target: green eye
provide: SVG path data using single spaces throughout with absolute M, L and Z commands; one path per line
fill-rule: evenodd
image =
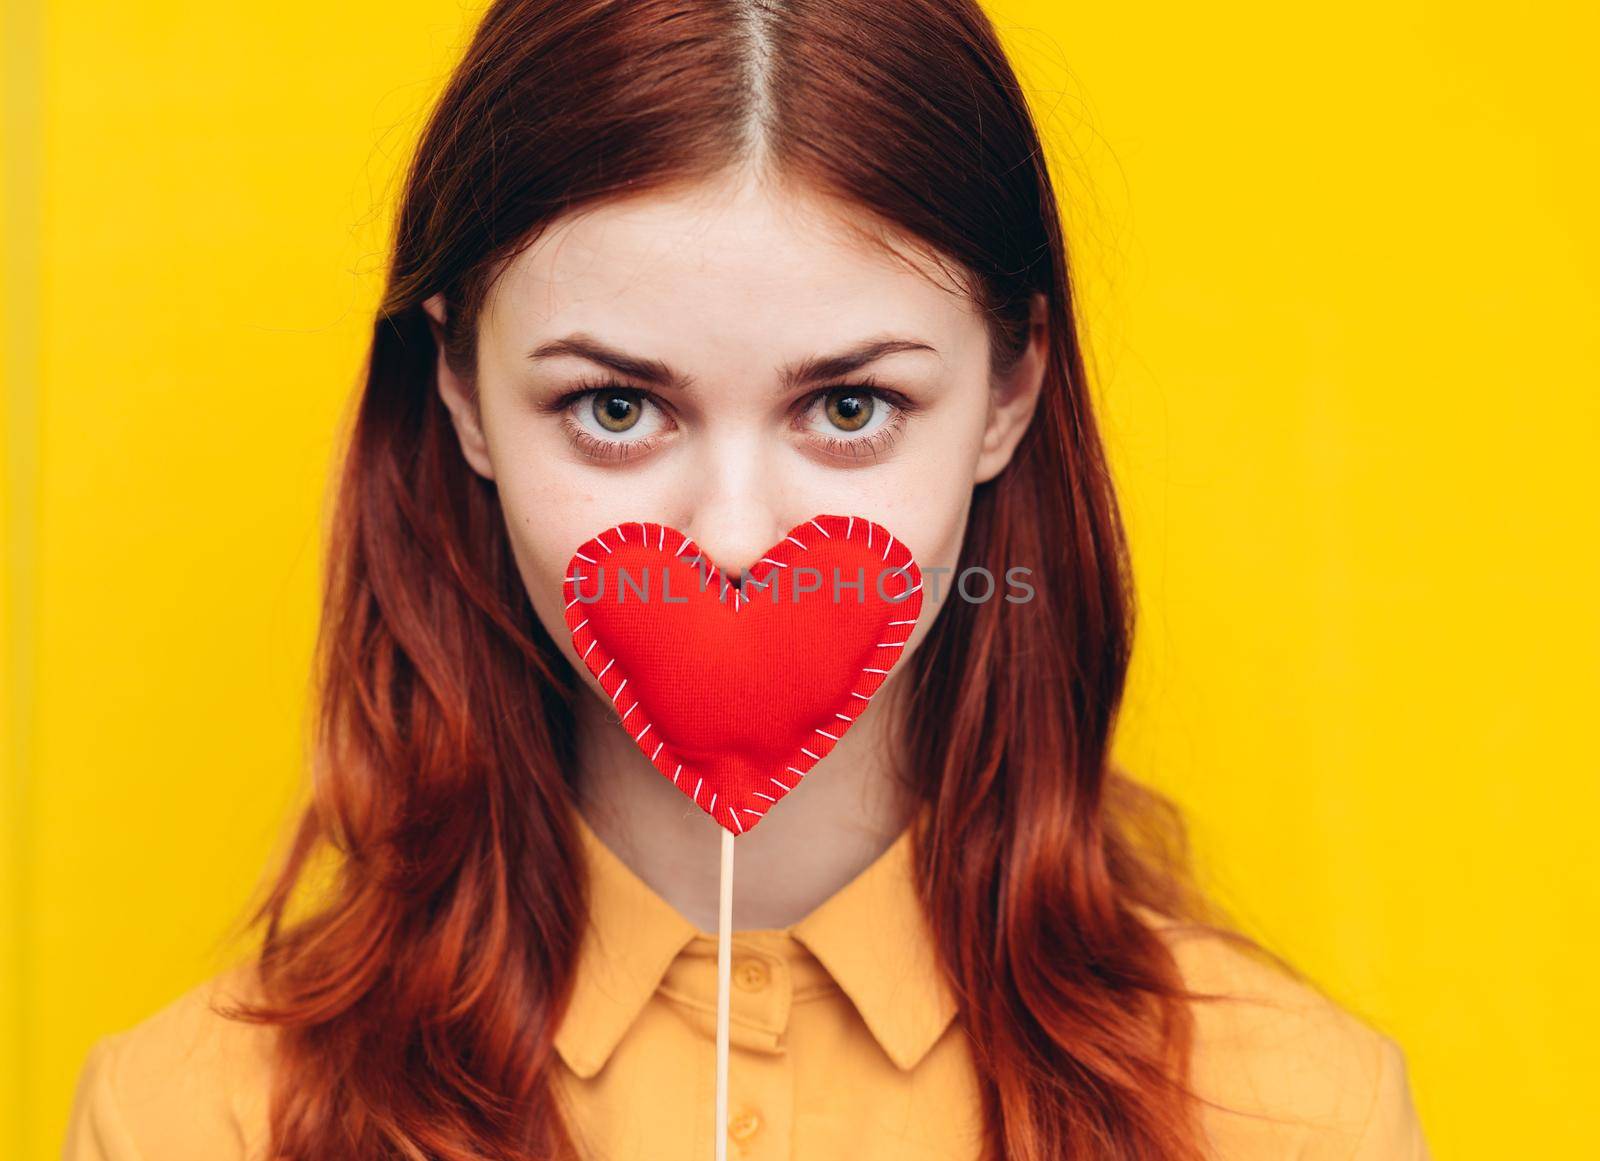
M 858 431 L 868 423 L 873 415 L 875 404 L 874 397 L 869 393 L 853 389 L 837 389 L 828 393 L 825 408 L 829 421 L 841 430 Z
M 596 393 L 593 400 L 592 409 L 595 418 L 606 430 L 619 433 L 627 431 L 637 424 L 641 410 L 638 401 L 629 394 L 613 391 Z

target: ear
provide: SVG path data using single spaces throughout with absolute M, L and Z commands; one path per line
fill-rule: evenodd
M 1027 347 L 1016 364 L 991 390 L 989 413 L 974 476 L 974 483 L 983 483 L 993 478 L 1008 464 L 1033 415 L 1042 387 L 1048 352 L 1047 300 L 1042 293 L 1036 293 L 1031 304 L 1030 332 Z
M 475 390 L 449 367 L 445 354 L 445 326 L 447 318 L 447 307 L 442 294 L 434 294 L 422 304 L 428 316 L 437 352 L 436 380 L 441 397 L 449 412 L 465 459 L 479 475 L 488 480 L 494 480 L 493 466 L 488 453 L 488 445 L 483 431 Z

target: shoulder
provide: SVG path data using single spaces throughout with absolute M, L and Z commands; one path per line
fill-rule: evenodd
M 80 1068 L 67 1129 L 62 1161 L 254 1161 L 265 1128 L 272 1062 L 272 1028 L 229 1018 L 218 1010 L 234 1002 L 260 999 L 252 964 L 224 971 L 193 987 L 131 1027 L 102 1036 L 92 1044 Z
M 1191 1001 L 1195 1031 L 1191 1083 L 1207 1105 L 1203 1116 L 1219 1156 L 1241 1158 L 1293 1156 L 1321 1161 L 1426 1161 L 1430 1156 L 1414 1105 L 1404 1051 L 1396 1041 L 1249 947 L 1208 928 L 1193 928 L 1145 915 L 1172 951 L 1188 989 L 1208 997 Z

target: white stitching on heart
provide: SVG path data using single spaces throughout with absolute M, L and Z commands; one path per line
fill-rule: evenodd
M 734 607 L 736 612 L 744 604 L 749 604 L 753 599 L 738 586 L 731 585 L 724 577 L 719 593 L 719 602 L 724 601 L 730 587 L 735 595 Z M 745 807 L 731 807 L 725 807 L 739 834 L 745 832 L 736 815 L 741 810 L 763 818 L 765 812 Z M 693 548 L 696 554 L 689 563 L 698 564 L 705 560 L 689 536 L 685 536 L 674 557 L 680 557 L 686 548 Z M 640 529 L 640 544 L 648 544 L 648 525 L 642 522 L 629 522 Z M 809 551 L 810 547 L 793 535 L 786 533 L 785 540 L 796 545 L 802 551 Z M 815 726 L 813 730 L 837 744 L 843 734 L 834 734 Z M 598 636 L 591 631 L 591 641 L 582 654 L 584 662 L 598 643 Z M 844 535 L 846 540 L 854 539 L 854 516 L 848 517 Z M 909 640 L 895 642 L 879 642 L 874 645 L 878 648 L 903 648 Z M 620 543 L 627 544 L 626 525 L 616 525 L 611 531 L 616 531 Z M 864 520 L 867 547 L 872 547 L 873 522 Z M 834 537 L 814 518 L 808 522 L 830 541 Z M 863 667 L 861 672 L 887 676 L 890 670 L 886 668 Z M 903 601 L 922 588 L 920 581 L 903 592 L 899 599 Z M 820 755 L 802 746 L 799 752 L 819 763 L 825 755 Z M 604 534 L 598 534 L 592 540 L 610 553 L 614 550 L 604 539 Z M 772 580 L 758 581 L 752 577 L 750 583 L 751 589 L 763 589 L 770 586 Z M 869 703 L 875 695 L 852 690 L 850 696 Z M 885 562 L 894 545 L 894 538 L 891 534 L 880 558 Z M 764 556 L 761 561 L 778 568 L 788 568 L 789 564 Z M 653 763 L 659 758 L 666 741 L 660 740 L 652 753 L 650 759 Z M 629 679 L 625 677 L 615 692 L 610 695 L 614 706 Z M 907 625 L 914 626 L 918 620 L 914 618 L 892 621 L 885 624 L 896 626 Z M 664 550 L 665 525 L 658 525 L 658 550 Z M 675 787 L 679 783 L 683 763 L 676 763 L 672 777 Z M 633 739 L 637 743 L 654 725 L 649 721 Z M 590 618 L 586 618 L 571 630 L 573 636 L 589 625 Z M 640 705 L 636 699 L 620 720 L 624 722 Z M 699 805 L 698 795 L 703 787 L 703 775 L 697 781 L 693 800 Z M 849 724 L 856 719 L 834 710 L 834 717 Z M 612 656 L 596 676 L 598 681 L 616 660 Z M 770 780 L 787 793 L 794 789 L 774 777 Z M 797 783 L 807 773 L 791 765 L 785 769 L 797 774 Z M 596 562 L 580 551 L 575 553 L 575 557 L 591 564 Z M 751 792 L 775 804 L 779 800 L 762 792 Z M 711 806 L 708 811 L 714 819 L 717 795 L 713 793 Z M 908 552 L 907 561 L 897 567 L 896 571 L 902 571 L 913 563 Z M 568 575 L 566 581 L 574 585 L 586 578 Z M 575 598 L 564 607 L 569 611 L 579 600 Z

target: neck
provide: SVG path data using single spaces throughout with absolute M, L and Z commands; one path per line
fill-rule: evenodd
M 736 839 L 732 930 L 785 928 L 799 921 L 854 878 L 884 852 L 910 821 L 914 803 L 896 773 L 897 673 L 828 754 L 754 829 Z M 597 836 L 641 879 L 705 935 L 717 930 L 722 827 L 696 806 L 649 762 L 616 720 L 611 707 L 585 685 L 578 716 L 579 760 L 578 807 Z

